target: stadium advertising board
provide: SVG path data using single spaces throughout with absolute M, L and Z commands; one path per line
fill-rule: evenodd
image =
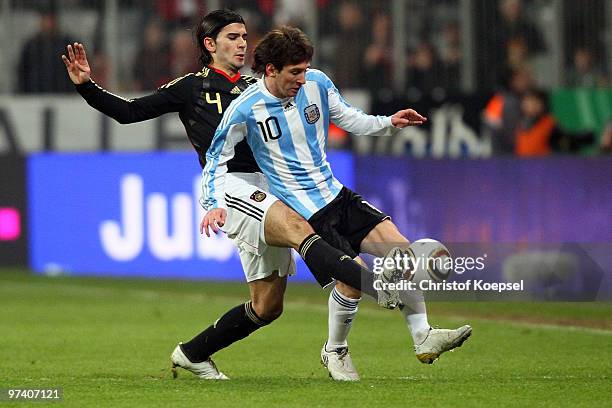
M 563 271 L 569 271 L 561 279 L 573 289 L 563 293 L 562 299 L 594 299 L 598 292 L 612 294 L 612 278 L 603 272 L 612 270 L 611 190 L 604 177 L 612 172 L 612 162 L 608 159 L 559 158 L 544 160 L 497 160 L 477 161 L 397 160 L 381 157 L 353 157 L 349 154 L 335 154 L 330 156 L 336 177 L 363 195 L 370 204 L 390 214 L 402 232 L 412 239 L 430 237 L 445 242 L 455 257 L 479 259 L 485 267 L 469 273 L 453 275 L 455 280 L 483 278 L 501 282 L 542 277 L 527 289 L 533 294 L 552 292 L 545 285 Z M 192 153 L 136 154 L 38 154 L 31 157 L 29 164 L 30 264 L 37 272 L 168 278 L 243 280 L 241 265 L 233 244 L 222 234 L 209 238 L 199 235 L 198 226 L 203 213 L 198 203 L 200 195 L 200 171 Z M 297 280 L 313 280 L 303 265 L 299 262 Z M 544 275 L 546 269 L 555 276 Z
M 409 236 L 433 236 L 447 242 L 612 242 L 612 190 L 609 176 L 612 172 L 612 161 L 608 158 L 587 159 L 571 157 L 522 160 L 510 159 L 480 160 L 411 160 L 356 157 L 356 188 L 372 203 L 390 214 L 399 228 Z
M 136 154 L 34 154 L 29 161 L 29 182 L 31 225 L 31 268 L 40 273 L 57 273 L 201 279 L 244 279 L 240 262 L 232 242 L 223 234 L 208 238 L 199 234 L 199 225 L 203 212 L 198 202 L 201 192 L 201 172 L 193 153 Z M 349 154 L 332 155 L 331 160 L 340 179 L 350 185 L 352 174 L 352 158 Z M 310 274 L 300 267 L 297 279 L 310 281 Z
M 463 273 L 456 268 L 455 280 L 482 278 L 500 282 L 524 279 L 533 283 L 527 289 L 534 297 L 543 294 L 561 300 L 591 300 L 612 297 L 612 190 L 609 177 L 612 172 L 612 161 L 608 158 L 588 159 L 571 157 L 547 159 L 518 160 L 512 159 L 454 161 L 383 159 L 360 157 L 356 159 L 356 188 L 373 205 L 390 214 L 399 229 L 409 237 L 432 237 L 447 244 L 455 258 L 483 258 L 485 267 Z
M 8 155 L 6 156 L 0 156 L 0 184 L 2 187 L 0 190 L 0 265 L 27 265 L 26 206 L 25 183 L 25 162 L 23 158 L 18 156 Z

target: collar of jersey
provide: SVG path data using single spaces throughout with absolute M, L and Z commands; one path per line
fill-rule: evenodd
M 211 66 L 208 67 L 208 68 L 223 76 L 227 79 L 232 83 L 234 83 L 238 81 L 241 77 L 241 73 L 239 72 L 237 72 L 234 76 L 230 77 L 228 74 L 223 71 Z
M 263 76 L 258 80 L 257 84 L 264 95 L 265 95 L 275 100 L 282 102 L 285 102 L 295 98 L 293 97 L 283 98 L 279 98 L 273 95 L 267 88 L 265 84 L 265 77 Z

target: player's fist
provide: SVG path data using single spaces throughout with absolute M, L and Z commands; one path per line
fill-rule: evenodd
M 421 115 L 413 109 L 405 109 L 397 112 L 391 117 L 392 125 L 397 128 L 403 128 L 407 126 L 412 126 L 421 125 L 427 121 L 427 118 Z
M 69 77 L 74 84 L 82 84 L 88 82 L 91 77 L 91 71 L 83 44 L 79 43 L 75 43 L 72 45 L 67 45 L 67 52 L 68 56 L 64 55 L 61 56 L 62 60 L 66 66 Z
M 209 238 L 210 236 L 209 227 L 215 234 L 219 232 L 220 228 L 224 226 L 227 215 L 227 211 L 222 208 L 216 208 L 209 211 L 203 218 L 200 225 L 200 234 L 205 233 Z

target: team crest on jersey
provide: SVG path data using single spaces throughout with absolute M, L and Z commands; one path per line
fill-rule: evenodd
M 257 190 L 249 197 L 253 200 L 257 202 L 262 202 L 266 197 L 266 193 L 265 193 L 261 191 Z
M 320 116 L 320 112 L 318 106 L 315 104 L 313 104 L 308 106 L 304 109 L 304 113 L 306 120 L 309 124 L 313 124 L 319 120 Z

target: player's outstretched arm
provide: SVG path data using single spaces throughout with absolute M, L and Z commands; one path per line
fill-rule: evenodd
M 329 77 L 319 70 L 311 76 L 327 91 L 330 113 L 330 118 L 332 122 L 341 128 L 347 131 L 357 135 L 388 136 L 392 134 L 393 128 L 402 128 L 409 126 L 422 125 L 428 119 L 412 109 L 400 110 L 390 117 L 377 116 L 369 115 L 351 106 L 342 96 Z
M 73 45 L 67 45 L 67 50 L 68 58 L 66 55 L 62 55 L 61 57 L 66 66 L 68 74 L 73 83 L 78 85 L 88 82 L 91 77 L 91 71 L 83 44 L 75 42 Z
M 181 111 L 191 95 L 194 75 L 190 74 L 177 79 L 162 87 L 156 92 L 139 98 L 127 99 L 113 94 L 103 89 L 91 79 L 91 69 L 87 59 L 85 48 L 82 43 L 75 43 L 67 46 L 67 55 L 61 56 L 71 80 L 76 86 L 76 90 L 86 101 L 92 107 L 116 120 L 122 124 L 138 122 L 158 117 L 165 113 Z
M 397 128 L 403 128 L 409 126 L 415 126 L 424 124 L 428 119 L 412 109 L 404 109 L 406 110 L 401 110 L 392 115 L 391 118 L 392 125 Z

